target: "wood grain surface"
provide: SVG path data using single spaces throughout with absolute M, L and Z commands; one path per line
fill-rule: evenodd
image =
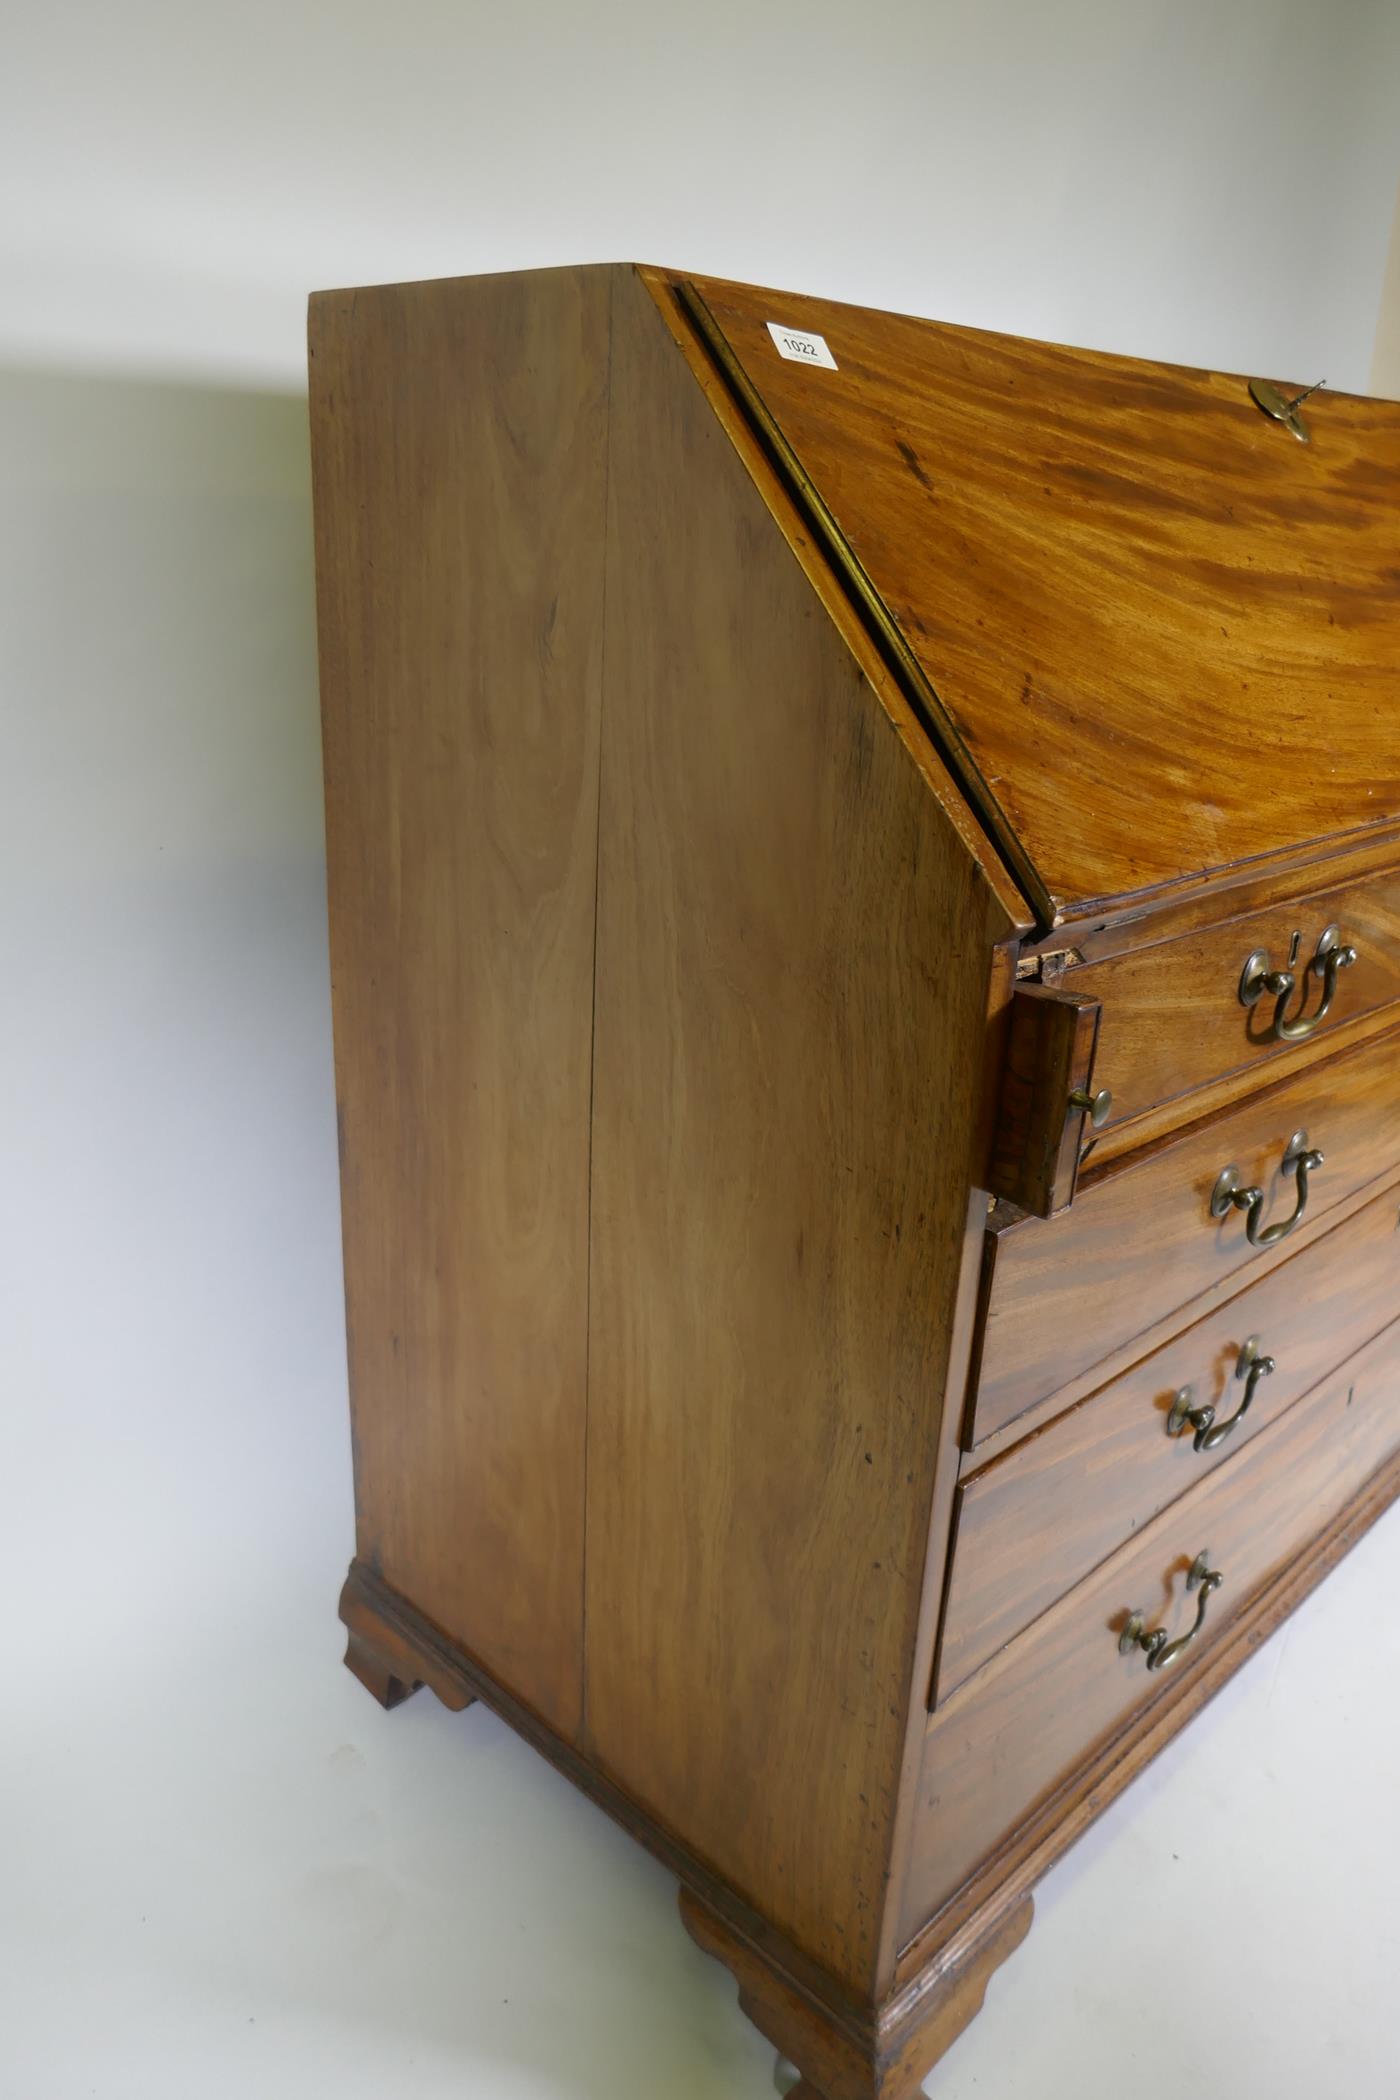
M 1006 1016 L 998 1100 L 986 1184 L 989 1191 L 1037 1217 L 1052 1217 L 1072 1202 L 1090 1124 L 1071 1096 L 1092 1092 L 1100 1014 L 1099 1002 L 1041 984 L 1017 984 Z
M 1279 1171 L 1291 1134 L 1304 1129 L 1326 1162 L 1311 1178 L 1307 1218 L 1317 1217 L 1358 1190 L 1400 1170 L 1400 1038 L 1394 1031 L 1255 1095 L 1228 1114 L 1190 1129 L 1114 1166 L 1099 1180 L 1082 1183 L 1073 1207 L 1052 1220 L 1016 1219 L 990 1232 L 981 1364 L 973 1417 L 973 1442 L 995 1433 L 1165 1317 L 1228 1277 L 1271 1265 L 1294 1251 L 1286 1239 L 1270 1248 L 1252 1247 L 1240 1212 L 1215 1221 L 1208 1205 L 1221 1169 L 1236 1163 L 1245 1183 L 1265 1189 L 1265 1226 L 1287 1219 L 1296 1205 L 1297 1185 Z
M 849 1987 L 873 1989 L 909 1705 L 926 1697 L 916 1673 L 922 1578 L 951 1340 L 948 1314 L 965 1267 L 968 1192 L 987 1137 L 992 947 L 1006 921 L 785 542 L 643 285 L 618 286 L 611 385 L 619 403 L 612 450 L 597 972 L 587 1562 L 587 1747 L 603 1769 Z
M 577 1731 L 581 1696 L 590 1062 L 607 427 L 609 273 L 572 270 L 324 295 L 311 306 L 311 393 L 334 1017 L 359 1553 L 565 1733 Z
M 1368 880 L 1234 918 L 1212 928 L 1053 974 L 1056 989 L 1102 1001 L 1098 1072 L 1114 1096 L 1113 1118 L 1099 1140 L 1095 1156 L 1107 1157 L 1134 1143 L 1133 1120 L 1173 1102 L 1179 1122 L 1195 1113 L 1192 1096 L 1203 1087 L 1239 1073 L 1259 1074 L 1259 1084 L 1278 1077 L 1298 1061 L 1301 1052 L 1329 1042 L 1345 1047 L 1347 1024 L 1400 1000 L 1400 872 L 1392 870 Z M 1256 949 L 1266 951 L 1271 969 L 1285 968 L 1297 935 L 1296 991 L 1284 1010 L 1289 1024 L 1318 1016 L 1321 998 L 1320 980 L 1304 973 L 1324 930 L 1333 926 L 1356 951 L 1356 963 L 1338 972 L 1331 1007 L 1312 1035 L 1300 1041 L 1276 1041 L 1271 1034 L 1278 1002 L 1266 993 L 1248 1008 L 1238 997 L 1243 964 Z
M 1116 1724 L 1190 1675 L 1255 1591 L 1342 1511 L 1400 1443 L 1400 1323 L 1395 1323 L 1257 1437 L 1234 1460 L 1198 1484 L 965 1684 L 931 1720 L 913 1862 L 906 1896 L 906 1923 L 911 1935 L 1047 1794 L 1072 1775 Z M 1206 1549 L 1226 1583 L 1211 1599 L 1199 1645 L 1167 1671 L 1149 1673 L 1141 1650 L 1120 1656 L 1116 1638 L 1132 1611 L 1176 1637 L 1190 1629 L 1198 1601 L 1183 1580 L 1197 1554 Z
M 1387 1192 L 1058 1419 L 962 1481 L 938 1665 L 938 1696 L 942 1698 L 1167 1505 L 1235 1456 L 1343 1358 L 1400 1315 L 1400 1184 Z M 1212 1405 L 1222 1423 L 1237 1411 L 1245 1389 L 1236 1372 L 1242 1347 L 1253 1335 L 1277 1368 L 1259 1381 L 1247 1413 L 1216 1449 L 1196 1451 L 1192 1431 L 1169 1436 L 1166 1423 L 1178 1389 L 1191 1385 L 1193 1406 Z
M 971 789 L 1047 924 L 1305 844 L 1381 825 L 1400 815 L 1400 750 L 1389 728 L 1400 657 L 1400 405 L 1322 391 L 1307 406 L 1314 441 L 1304 447 L 1252 405 L 1245 379 L 1054 346 L 702 278 L 695 285 L 742 371 L 884 605 Z M 814 369 L 778 355 L 768 322 L 824 335 L 838 369 Z
M 876 2014 L 839 2019 L 774 1974 L 771 1965 L 688 1889 L 681 1888 L 681 1918 L 698 1947 L 726 1965 L 738 1982 L 741 2008 L 786 2060 L 804 2074 L 787 2100 L 915 2100 L 929 2071 L 981 2008 L 991 1976 L 1024 1940 L 1034 1916 L 1031 1897 L 990 1913 L 981 1932 L 968 1936 L 954 1956 L 934 1963 L 921 1991 L 890 2002 Z

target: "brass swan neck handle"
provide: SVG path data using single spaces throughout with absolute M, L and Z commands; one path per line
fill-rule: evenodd
M 1187 1576 L 1187 1591 L 1200 1591 L 1196 1619 L 1187 1633 L 1170 1642 L 1163 1627 L 1148 1632 L 1141 1612 L 1133 1611 L 1118 1636 L 1119 1653 L 1126 1655 L 1139 1648 L 1146 1653 L 1148 1671 L 1160 1671 L 1177 1662 L 1202 1632 L 1210 1597 L 1223 1583 L 1223 1574 L 1210 1568 L 1208 1549 L 1197 1555 Z
M 1309 1149 L 1307 1131 L 1296 1131 L 1290 1139 L 1280 1164 L 1281 1176 L 1296 1176 L 1297 1198 L 1294 1212 L 1286 1219 L 1261 1229 L 1265 1190 L 1259 1186 L 1243 1187 L 1237 1165 L 1228 1165 L 1218 1176 L 1210 1198 L 1210 1217 L 1216 1220 L 1224 1218 L 1232 1208 L 1245 1212 L 1247 1240 L 1256 1248 L 1272 1247 L 1292 1233 L 1304 1215 L 1309 1197 L 1309 1175 L 1322 1167 L 1325 1158 L 1321 1151 Z
M 1249 1010 L 1267 994 L 1275 1000 L 1274 1014 L 1265 1040 L 1295 1042 L 1313 1035 L 1331 1011 L 1339 974 L 1358 960 L 1356 947 L 1341 942 L 1338 926 L 1331 925 L 1320 934 L 1313 955 L 1300 973 L 1294 974 L 1300 936 L 1295 932 L 1286 969 L 1271 969 L 1267 951 L 1257 948 L 1245 960 L 1238 988 L 1239 1003 Z M 1313 1014 L 1306 1014 L 1307 980 L 1316 977 L 1323 987 L 1320 1002 Z M 1302 976 L 1303 992 L 1293 1019 L 1287 1018 L 1287 1008 Z
M 1276 1369 L 1276 1359 L 1261 1352 L 1259 1336 L 1249 1337 L 1239 1350 L 1233 1376 L 1245 1380 L 1245 1391 L 1237 1409 L 1224 1421 L 1217 1421 L 1217 1410 L 1213 1404 L 1193 1405 L 1194 1389 L 1189 1385 L 1179 1388 L 1167 1418 L 1167 1433 L 1175 1439 L 1189 1426 L 1194 1430 L 1193 1446 L 1198 1453 L 1216 1449 L 1228 1438 L 1250 1409 L 1259 1383 Z

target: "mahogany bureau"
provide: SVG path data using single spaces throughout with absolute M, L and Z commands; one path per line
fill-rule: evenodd
M 311 302 L 311 381 L 333 978 L 359 1550 L 341 1598 L 352 1669 L 386 1706 L 425 1683 L 453 1708 L 483 1699 L 676 1871 L 689 1930 L 738 1976 L 744 2008 L 824 2100 L 899 2100 L 918 2086 L 1028 1927 L 1035 1879 L 1330 1568 L 1400 1486 L 1400 405 L 1058 348 L 657 270 L 617 265 L 323 294 Z

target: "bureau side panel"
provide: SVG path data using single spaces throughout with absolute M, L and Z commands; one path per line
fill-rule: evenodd
M 981 1171 L 993 911 L 989 891 L 638 280 L 616 284 L 596 1021 L 588 1509 L 586 1745 L 603 1769 L 807 1954 L 861 1993 L 874 1985 L 910 1709 L 930 1511 L 971 1183 Z
M 565 1736 L 576 1736 L 581 1695 L 589 1113 L 611 273 L 569 270 L 320 296 L 311 307 L 311 387 L 334 1017 L 359 1552 L 401 1593 Z

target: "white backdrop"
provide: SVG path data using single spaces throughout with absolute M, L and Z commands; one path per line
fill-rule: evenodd
M 301 385 L 304 294 L 311 287 L 617 257 L 650 260 L 1132 353 L 1365 387 L 1399 164 L 1400 9 L 1379 0 L 843 0 L 715 0 L 706 8 L 623 0 L 486 6 L 435 0 L 253 0 L 191 8 L 185 0 L 51 0 L 10 14 L 0 75 L 0 345 L 19 355 Z
M 724 1980 L 681 1936 L 667 1879 L 482 1712 L 451 1718 L 425 1697 L 384 1718 L 340 1667 L 334 1596 L 351 1547 L 302 376 L 303 297 L 312 286 L 630 254 L 1068 340 L 1360 388 L 1370 372 L 1400 157 L 1400 14 L 1389 4 L 971 4 L 537 8 L 51 5 L 8 20 L 0 79 L 0 976 L 8 995 L 0 1045 L 0 1365 L 9 1600 L 0 1688 L 0 2100 L 381 2099 L 760 2100 L 769 2066 Z M 1044 1888 L 1038 1928 L 932 2086 L 943 2095 L 1372 2095 L 1400 2084 L 1392 2018 L 1400 1823 L 1393 1780 L 1400 1520 L 1391 1519 Z

